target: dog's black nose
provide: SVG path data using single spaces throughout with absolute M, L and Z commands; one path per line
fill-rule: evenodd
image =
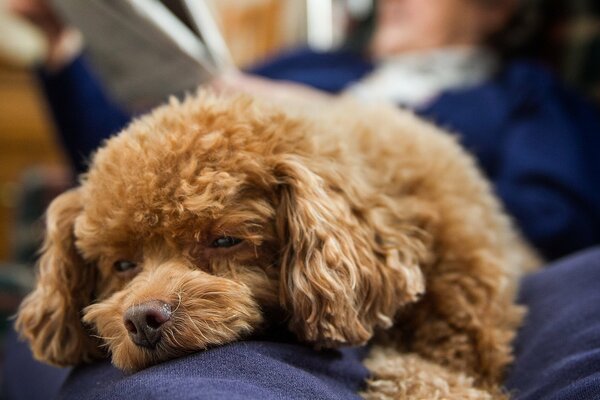
M 170 305 L 164 302 L 157 300 L 153 300 L 137 305 L 131 307 L 127 309 L 124 315 L 124 323 L 133 342 L 137 345 L 149 348 L 154 348 L 161 338 L 163 325 L 170 320 L 172 311 Z

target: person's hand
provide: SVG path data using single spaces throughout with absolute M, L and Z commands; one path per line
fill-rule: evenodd
M 38 28 L 43 34 L 47 40 L 48 48 L 46 60 L 46 66 L 51 69 L 58 69 L 67 63 L 80 51 L 81 45 L 81 35 L 77 31 L 65 24 L 52 7 L 48 0 L 7 0 L 7 4 L 8 10 L 28 21 Z
M 67 28 L 46 0 L 7 0 L 7 6 L 9 10 L 15 14 L 27 20 L 40 29 L 45 36 L 50 44 L 56 43 Z
M 230 72 L 215 79 L 211 82 L 210 86 L 218 92 L 241 92 L 269 99 L 273 101 L 297 102 L 325 102 L 331 100 L 333 96 L 297 83 L 270 80 L 237 72 Z

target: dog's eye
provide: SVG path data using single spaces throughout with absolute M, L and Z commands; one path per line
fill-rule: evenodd
M 113 264 L 114 268 L 117 272 L 125 272 L 133 269 L 136 268 L 137 264 L 131 261 L 125 260 L 118 260 Z
M 237 238 L 228 236 L 224 236 L 214 240 L 214 241 L 211 245 L 211 247 L 218 248 L 227 248 L 232 247 L 242 242 L 242 239 Z

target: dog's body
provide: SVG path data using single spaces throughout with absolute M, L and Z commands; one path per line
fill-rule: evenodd
M 375 335 L 388 350 L 376 346 L 366 364 L 375 372 L 365 397 L 431 398 L 490 398 L 499 385 L 504 369 L 511 359 L 511 343 L 524 311 L 513 303 L 518 277 L 535 259 L 513 229 L 475 165 L 450 136 L 411 115 L 386 107 L 367 107 L 339 100 L 320 113 L 284 112 L 282 108 L 245 97 L 218 97 L 202 94 L 180 103 L 175 101 L 138 120 L 99 150 L 80 187 L 58 197 L 48 210 L 47 233 L 37 289 L 23 302 L 16 326 L 30 342 L 36 358 L 61 366 L 111 355 L 115 366 L 130 371 L 207 347 L 230 342 L 269 325 L 270 318 L 283 316 L 299 340 L 321 347 L 364 344 Z

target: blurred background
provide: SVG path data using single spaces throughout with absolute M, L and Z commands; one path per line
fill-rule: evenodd
M 13 266 L 32 263 L 41 235 L 41 213 L 50 200 L 70 184 L 71 178 L 65 155 L 57 142 L 47 105 L 40 92 L 36 75 L 39 65 L 45 57 L 46 47 L 45 38 L 33 25 L 9 12 L 7 1 L 0 0 L 0 166 L 0 262 L 5 278 L 0 284 L 9 290 L 14 280 L 19 284 L 30 279 L 22 274 L 23 269 Z M 306 3 L 296 0 L 251 0 L 245 1 L 219 0 L 209 2 L 236 64 L 241 67 L 249 65 L 283 49 L 301 45 L 306 39 Z M 4 316 L 13 311 L 19 300 L 4 298 L 6 291 L 0 290 L 0 308 Z
M 9 13 L 6 5 L 8 0 L 0 0 L 0 166 L 0 290 L 0 313 L 7 316 L 14 311 L 20 297 L 31 281 L 31 273 L 42 230 L 40 217 L 49 201 L 73 181 L 67 159 L 56 140 L 48 108 L 38 86 L 36 75 L 41 62 L 45 57 L 46 45 L 44 36 L 30 23 Z M 373 20 L 373 2 L 368 0 L 209 0 L 209 5 L 229 50 L 232 62 L 241 69 L 255 65 L 283 51 L 307 46 L 324 51 L 343 46 L 358 48 L 367 40 Z M 596 0 L 539 0 L 535 13 L 526 15 L 521 27 L 528 30 L 527 40 L 511 50 L 510 57 L 525 56 L 535 59 L 549 67 L 567 83 L 600 105 L 600 2 Z

